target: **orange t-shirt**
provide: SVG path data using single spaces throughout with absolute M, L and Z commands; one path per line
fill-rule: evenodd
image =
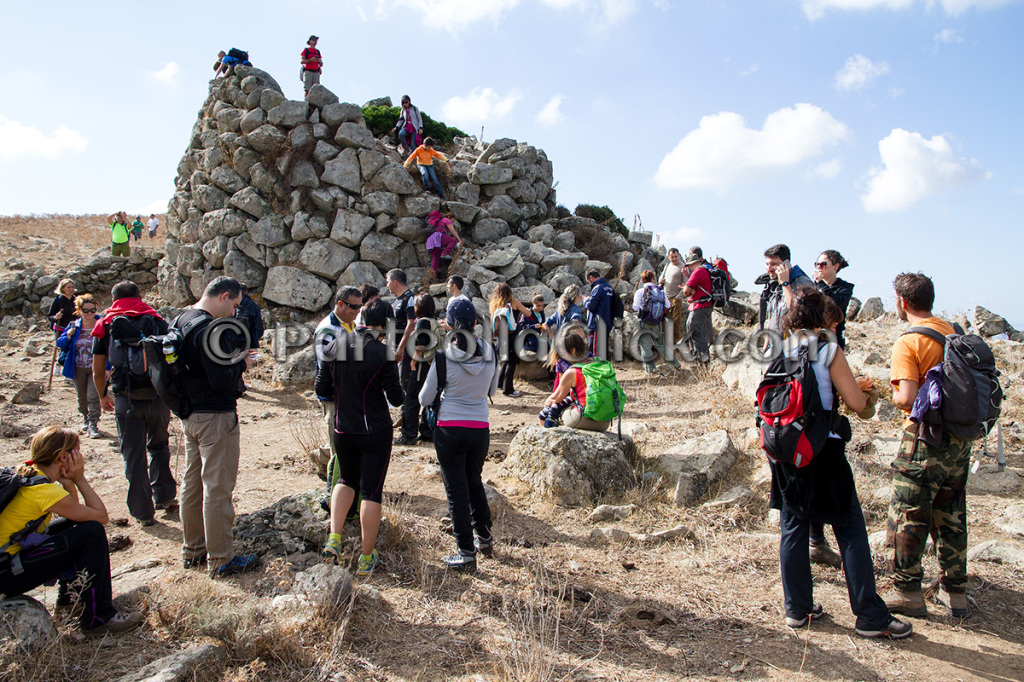
M 890 365 L 891 369 L 891 383 L 894 389 L 898 388 L 899 382 L 904 380 L 916 382 L 920 386 L 923 382 L 926 372 L 943 359 L 944 347 L 936 341 L 922 334 L 913 333 L 900 336 L 893 346 Z M 954 334 L 955 329 L 947 322 L 934 316 L 923 320 L 918 324 L 935 330 L 944 335 Z M 908 416 L 911 410 L 903 410 Z
M 419 145 L 410 155 L 405 163 L 406 167 L 415 159 L 419 165 L 432 165 L 434 156 L 435 157 L 447 162 L 445 155 L 433 149 L 428 149 L 423 145 Z

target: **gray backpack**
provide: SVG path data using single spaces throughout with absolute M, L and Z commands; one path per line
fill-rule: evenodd
M 944 351 L 941 371 L 942 381 L 942 399 L 939 414 L 943 430 L 967 442 L 985 437 L 1000 417 L 1003 392 L 998 380 L 999 374 L 992 351 L 982 338 L 973 334 L 966 334 L 958 325 L 954 325 L 955 333 L 945 336 L 933 329 L 922 326 L 912 326 L 902 334 L 916 333 L 924 335 L 942 344 Z

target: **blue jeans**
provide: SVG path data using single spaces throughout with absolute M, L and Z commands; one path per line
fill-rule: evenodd
M 844 525 L 832 525 L 842 559 L 851 608 L 856 617 L 856 627 L 860 629 L 876 629 L 888 624 L 890 616 L 885 604 L 876 591 L 873 563 L 863 514 L 856 493 L 851 498 L 848 520 Z M 787 617 L 800 619 L 810 613 L 813 607 L 812 580 L 808 544 L 811 521 L 798 517 L 783 504 L 780 520 L 780 565 Z
M 414 145 L 413 142 L 415 141 L 416 131 L 411 132 L 407 132 L 403 126 L 398 132 L 398 136 L 401 144 L 408 152 L 414 149 Z
M 419 165 L 419 170 L 421 174 L 424 190 L 429 191 L 433 188 L 440 197 L 444 199 L 444 193 L 433 165 Z

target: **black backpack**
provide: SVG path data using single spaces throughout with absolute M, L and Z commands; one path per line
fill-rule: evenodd
M 1003 392 L 998 379 L 999 374 L 992 351 L 980 336 L 965 333 L 959 325 L 954 325 L 955 333 L 945 336 L 933 329 L 923 326 L 912 326 L 902 334 L 922 334 L 943 345 L 944 353 L 941 365 L 942 391 L 941 405 L 938 410 L 943 430 L 965 441 L 973 441 L 986 436 L 1000 416 Z
M 201 311 L 182 325 L 181 318 L 193 311 L 186 311 L 173 320 L 167 333 L 163 335 L 148 337 L 144 345 L 151 383 L 156 393 L 176 416 L 186 420 L 192 412 L 192 403 L 187 384 L 185 363 L 183 356 L 188 335 L 203 322 L 213 319 L 209 313 Z
M 817 380 L 812 366 L 809 345 L 801 345 L 795 358 L 788 358 L 782 353 L 774 358 L 767 369 L 756 391 L 757 413 L 756 424 L 760 433 L 761 446 L 770 460 L 800 467 L 808 465 L 824 446 L 835 421 L 836 410 L 826 411 L 822 404 Z M 839 405 L 834 395 L 833 405 Z
M 615 290 L 610 288 L 611 301 L 610 302 L 610 315 L 612 320 L 624 318 L 625 312 L 624 305 L 621 297 Z
M 23 487 L 31 486 L 49 482 L 49 478 L 43 475 L 29 476 L 24 476 L 18 473 L 14 467 L 3 467 L 0 471 L 0 515 L 14 498 L 18 491 Z M 14 544 L 19 544 L 40 525 L 49 512 L 37 519 L 30 521 L 21 529 L 11 534 L 10 538 L 4 545 L 0 546 L 0 563 L 12 558 L 6 551 Z
M 243 64 L 249 61 L 249 57 L 247 52 L 236 48 L 232 48 L 228 51 L 227 56 L 237 59 Z
M 705 263 L 702 267 L 706 269 L 710 275 L 712 287 L 709 295 L 714 307 L 724 308 L 729 301 L 731 294 L 731 288 L 729 282 L 729 276 L 728 272 L 710 263 Z
M 107 360 L 110 364 L 110 389 L 116 394 L 128 396 L 133 399 L 150 400 L 158 396 L 149 377 L 144 340 L 161 334 L 162 330 L 156 318 L 149 315 L 128 316 L 119 314 L 113 318 L 107 326 L 109 341 Z

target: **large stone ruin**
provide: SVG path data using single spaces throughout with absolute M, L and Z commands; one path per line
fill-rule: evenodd
M 176 173 L 176 190 L 168 208 L 166 256 L 159 267 L 160 293 L 172 307 L 194 302 L 210 280 L 225 273 L 247 284 L 273 311 L 272 318 L 304 321 L 327 308 L 337 286 L 370 283 L 383 288 L 385 272 L 397 266 L 406 270 L 412 286 L 417 289 L 430 271 L 423 217 L 443 207 L 439 198 L 423 191 L 417 170 L 404 168 L 395 146 L 386 136 L 376 140 L 363 120 L 361 106 L 342 102 L 322 85 L 313 86 L 307 101 L 288 101 L 271 75 L 252 67 L 238 67 L 232 77 L 213 80 Z M 570 283 L 581 284 L 585 270 L 593 266 L 610 275 L 624 268 L 634 282 L 641 268 L 658 266 L 665 250 L 651 248 L 651 233 L 635 233 L 628 239 L 582 217 L 559 217 L 553 186 L 553 168 L 543 150 L 505 138 L 486 144 L 470 137 L 457 139 L 445 151 L 451 161 L 450 171 L 438 164 L 450 214 L 467 243 L 452 270 L 469 281 L 467 293 L 481 310 L 496 283 L 506 280 L 523 300 L 542 292 L 549 302 Z M 576 248 L 573 229 L 583 225 L 606 232 L 613 258 L 598 263 Z M 445 295 L 442 283 L 429 289 L 436 297 Z

